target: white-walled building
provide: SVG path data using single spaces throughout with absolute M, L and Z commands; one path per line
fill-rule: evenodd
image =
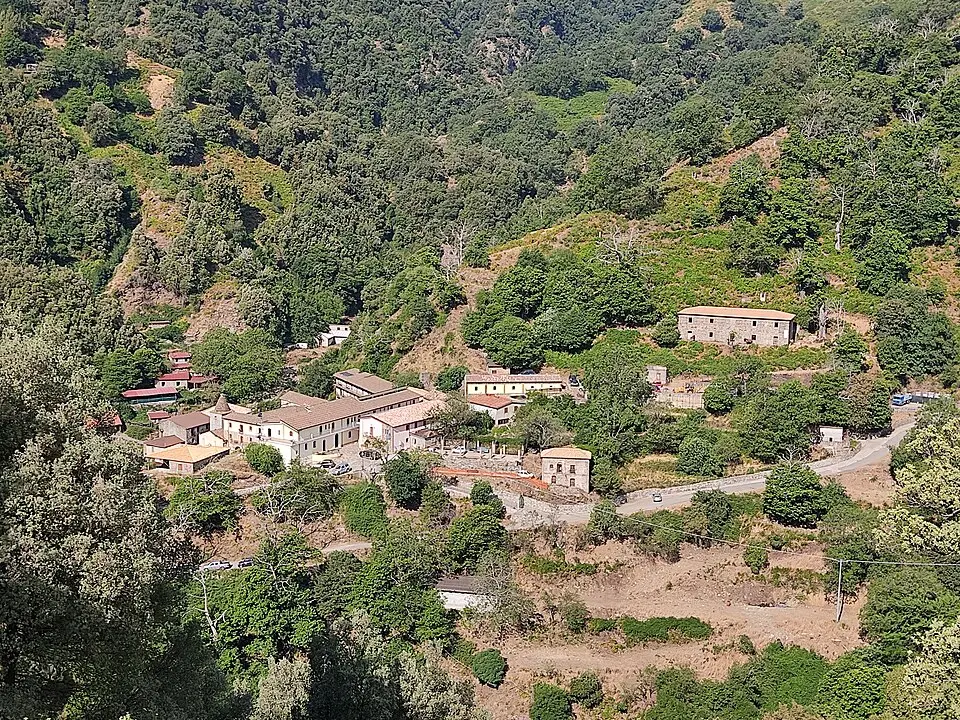
M 330 347 L 343 344 L 350 336 L 351 330 L 349 324 L 341 323 L 331 324 L 326 332 L 321 332 L 317 338 L 317 345 L 320 347 Z
M 511 397 L 524 397 L 531 392 L 540 392 L 548 394 L 557 394 L 563 391 L 564 385 L 561 376 L 554 374 L 531 374 L 527 375 L 519 374 L 502 375 L 486 374 L 468 374 L 464 381 L 465 394 L 469 401 L 472 396 L 481 395 L 503 395 Z
M 386 453 L 393 453 L 414 448 L 425 449 L 431 445 L 432 435 L 428 427 L 430 416 L 444 406 L 445 401 L 435 400 L 378 412 L 360 419 L 360 444 L 362 448 L 372 440 L 383 441 Z
M 421 403 L 423 399 L 421 395 L 408 389 L 397 389 L 384 394 L 361 399 L 347 397 L 331 401 L 291 392 L 281 395 L 281 408 L 260 413 L 231 412 L 223 416 L 225 441 L 229 447 L 242 447 L 251 443 L 261 443 L 277 448 L 287 465 L 295 459 L 305 460 L 315 453 L 327 453 L 358 441 L 360 432 L 360 418 L 379 412 Z
M 373 374 L 355 369 L 351 369 L 334 373 L 334 390 L 337 398 L 353 397 L 358 398 L 381 394 L 396 389 L 394 384 Z
M 515 399 L 501 395 L 473 395 L 468 397 L 469 408 L 474 411 L 485 413 L 490 416 L 496 426 L 508 425 L 512 420 L 517 410 L 523 403 Z

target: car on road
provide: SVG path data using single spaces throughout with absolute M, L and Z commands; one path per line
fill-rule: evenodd
M 653 502 L 658 503 L 663 501 L 662 493 L 658 492 L 653 492 L 652 497 Z
M 907 404 L 911 400 L 911 396 L 907 394 L 896 394 L 891 397 L 891 405 L 899 407 Z
M 350 473 L 352 469 L 351 465 L 342 461 L 331 470 L 331 474 L 335 476 L 341 476 Z
M 202 564 L 198 567 L 200 572 L 211 572 L 231 569 L 233 564 L 228 561 L 224 560 L 213 560 Z
M 534 477 L 534 474 L 530 472 L 525 469 L 521 469 L 517 471 L 517 475 L 520 477 L 526 478 L 530 478 Z
M 239 569 L 252 567 L 255 563 L 254 558 L 248 557 L 240 560 L 236 563 L 236 567 Z

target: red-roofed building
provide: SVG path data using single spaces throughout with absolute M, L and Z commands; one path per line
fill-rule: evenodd
M 179 399 L 179 393 L 177 388 L 170 387 L 164 388 L 157 387 L 153 388 L 146 388 L 126 390 L 120 395 L 132 405 L 166 405 L 175 402 Z
M 173 370 L 184 369 L 188 369 L 191 367 L 192 357 L 192 353 L 185 351 L 171 351 L 168 355 L 169 362 Z
M 158 422 L 171 416 L 168 412 L 159 410 L 157 411 L 148 411 L 147 416 L 150 421 L 154 423 Z
M 196 374 L 188 369 L 178 369 L 157 377 L 156 388 L 192 388 L 199 387 L 216 379 L 212 376 L 207 376 Z
M 495 427 L 510 424 L 517 410 L 523 403 L 513 398 L 502 395 L 479 394 L 468 396 L 468 404 L 471 410 L 488 414 L 494 422 Z

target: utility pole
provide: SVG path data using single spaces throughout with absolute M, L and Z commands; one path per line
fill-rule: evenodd
M 842 577 L 843 561 L 841 558 L 838 562 L 838 572 L 837 595 L 837 602 L 836 600 L 837 607 L 836 622 L 840 621 L 843 608 L 842 587 Z

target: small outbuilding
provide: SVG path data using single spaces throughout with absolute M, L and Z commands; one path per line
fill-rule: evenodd
M 180 444 L 157 452 L 152 455 L 153 461 L 159 465 L 167 467 L 173 472 L 181 474 L 194 474 L 229 452 L 228 448 L 216 447 L 206 447 L 195 445 Z
M 578 489 L 585 493 L 590 491 L 590 468 L 592 455 L 589 451 L 570 446 L 546 449 L 541 452 L 541 477 L 544 482 L 554 485 Z
M 476 608 L 481 609 L 490 601 L 490 596 L 484 591 L 481 579 L 473 576 L 449 576 L 438 581 L 435 586 L 445 609 L 450 610 L 463 610 L 467 608 Z
M 842 444 L 844 436 L 844 431 L 842 427 L 830 426 L 820 426 L 820 443 L 826 445 L 837 445 Z

